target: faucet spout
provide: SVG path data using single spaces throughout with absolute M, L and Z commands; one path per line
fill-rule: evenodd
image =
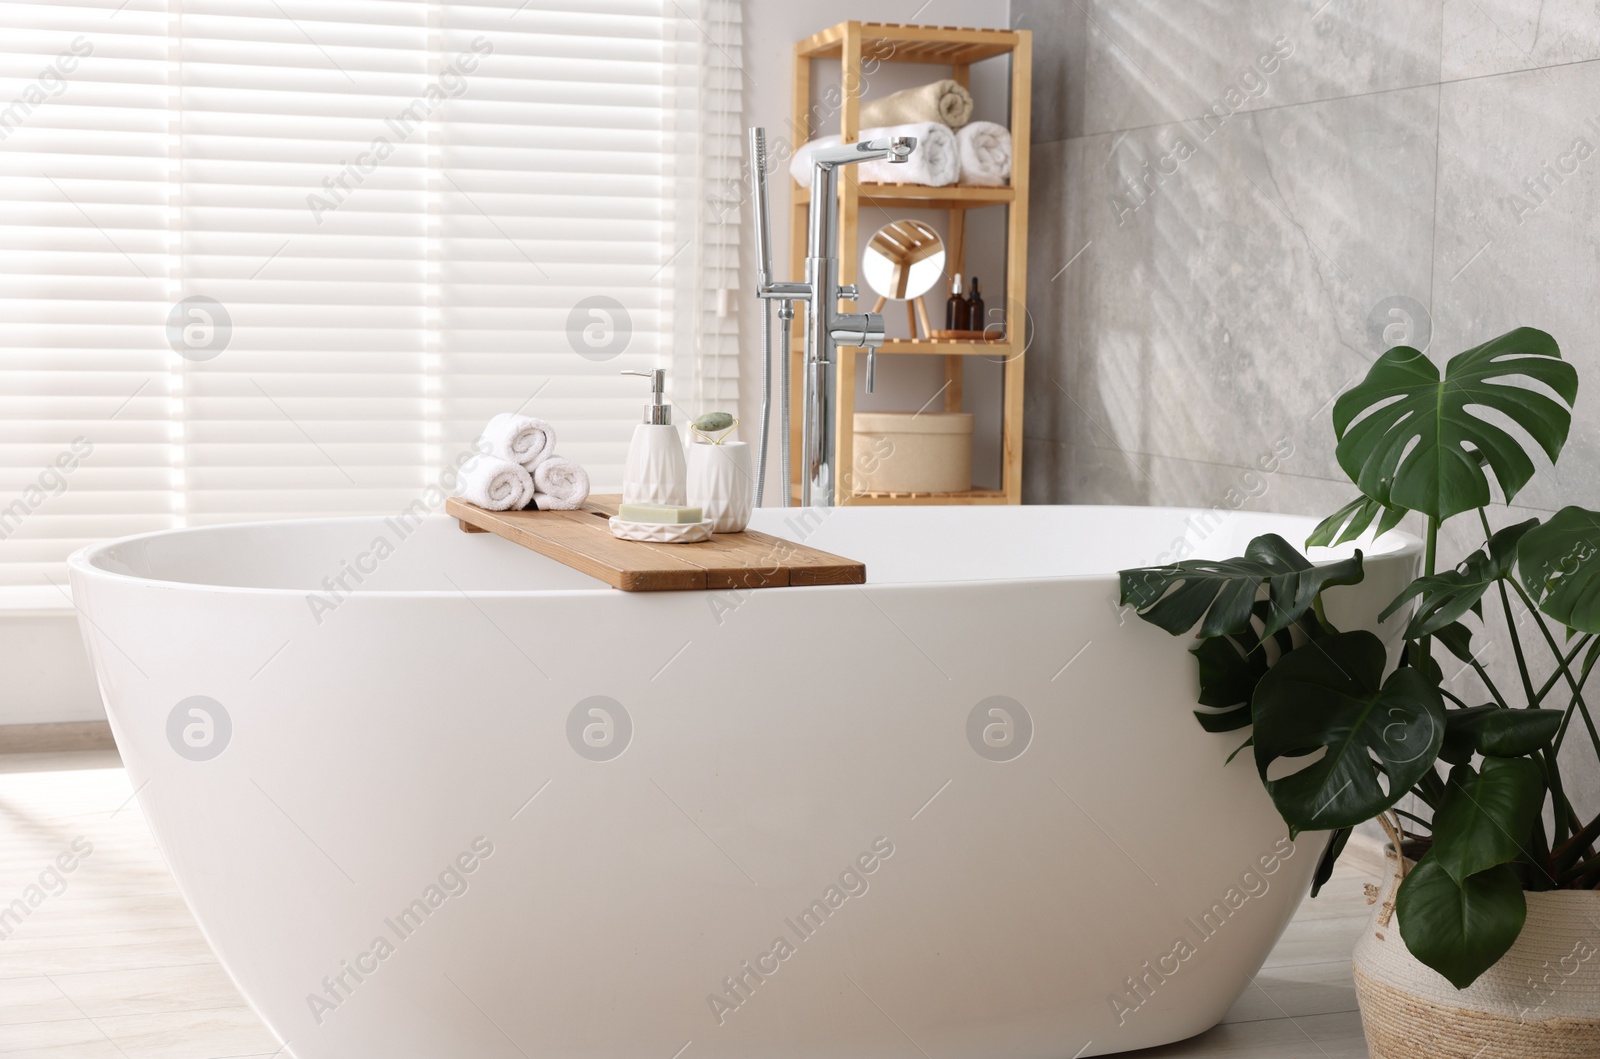
M 892 163 L 903 163 L 908 161 L 910 154 L 915 150 L 918 141 L 916 137 L 908 136 L 897 136 L 889 138 L 889 145 L 890 153 L 887 159 Z
M 909 136 L 897 136 L 838 145 L 818 149 L 811 155 L 814 165 L 831 168 L 841 165 L 880 160 L 886 160 L 892 163 L 905 163 L 916 148 L 917 138 Z

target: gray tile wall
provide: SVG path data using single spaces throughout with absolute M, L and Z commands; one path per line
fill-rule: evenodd
M 1443 357 L 1525 323 L 1552 332 L 1580 371 L 1584 391 L 1560 472 L 1544 467 L 1502 522 L 1548 513 L 1570 502 L 1600 509 L 1600 4 L 1592 0 L 1235 0 L 1219 5 L 1170 0 L 1012 0 L 1013 23 L 1036 32 L 1029 296 L 1036 333 L 1026 363 L 1025 498 L 1028 502 L 1216 505 L 1326 515 L 1355 494 L 1335 462 L 1328 406 L 1387 346 L 1405 341 Z M 1600 811 L 1600 776 L 1587 774 L 1580 787 L 1588 812 Z M 1447 542 L 1451 560 L 1480 543 L 1463 525 Z M 1507 643 L 1489 649 L 1509 681 Z

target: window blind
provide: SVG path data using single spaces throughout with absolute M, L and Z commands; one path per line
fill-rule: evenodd
M 734 284 L 738 216 L 700 189 L 737 173 L 740 83 L 737 0 L 155 0 L 0 3 L 0 411 L 0 605 L 65 605 L 63 558 L 84 542 L 152 529 L 262 518 L 396 512 L 418 500 L 496 412 L 521 409 L 556 425 L 560 453 L 585 465 L 597 489 L 615 487 L 647 389 L 619 371 L 666 366 L 681 419 L 737 398 L 736 347 L 719 288 Z

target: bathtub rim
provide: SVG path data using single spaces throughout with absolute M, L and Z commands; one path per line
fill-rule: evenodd
M 110 549 L 152 539 L 222 531 L 268 529 L 288 526 L 380 522 L 389 516 L 379 514 L 258 520 L 147 531 L 84 545 L 66 557 L 69 576 L 204 593 L 303 599 L 309 593 L 324 591 L 321 584 L 295 588 L 229 585 L 138 576 L 111 570 L 95 562 Z M 674 596 L 682 592 L 621 592 L 598 580 L 594 588 L 496 589 L 353 589 L 342 598 L 411 600 L 475 598 L 587 598 L 599 596 Z M 889 589 L 942 586 L 1083 583 L 1116 584 L 1120 571 L 992 578 L 953 578 L 873 583 L 870 579 L 865 584 L 784 586 L 792 591 L 823 592 L 870 588 Z M 1370 546 L 1378 540 L 1386 543 L 1382 551 L 1363 552 L 1364 559 L 1402 560 L 1421 555 L 1426 548 L 1423 539 L 1398 527 L 1376 538 L 1364 537 L 1354 544 Z M 1209 508 L 1139 505 L 1024 505 L 1031 508 L 1156 512 L 1181 516 L 1207 513 Z M 1240 511 L 1253 516 L 1315 523 L 1316 517 L 1279 512 Z M 1318 566 L 1340 561 L 1336 557 L 1312 560 Z M 441 511 L 428 515 L 429 519 L 454 519 Z M 951 510 L 947 505 L 927 505 L 937 510 Z M 857 510 L 882 510 L 863 506 Z

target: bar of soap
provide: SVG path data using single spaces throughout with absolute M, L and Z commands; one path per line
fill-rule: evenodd
M 666 524 L 697 524 L 703 521 L 701 507 L 648 504 L 621 504 L 618 510 L 618 517 L 623 521 L 643 523 Z

